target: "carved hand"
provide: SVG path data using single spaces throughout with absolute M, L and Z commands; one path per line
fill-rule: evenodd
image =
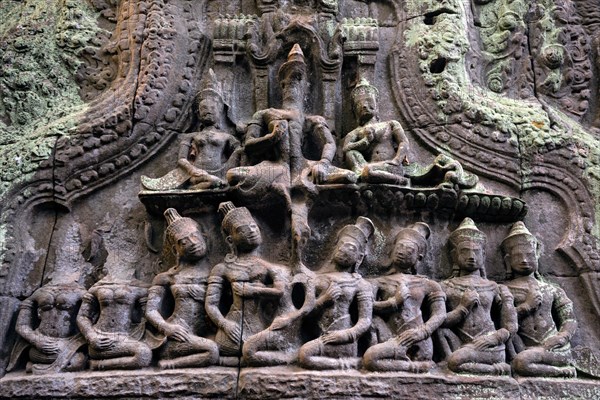
M 37 344 L 36 342 L 35 347 L 39 348 L 41 351 L 47 354 L 55 354 L 59 353 L 60 349 L 59 344 L 55 341 L 49 338 L 45 337 L 41 338 L 39 338 Z
M 324 295 L 325 299 L 329 300 L 330 301 L 335 301 L 342 295 L 342 291 L 338 285 L 334 283 L 331 283 L 326 291 Z
M 538 290 L 532 290 L 528 293 L 526 301 L 529 305 L 529 311 L 531 312 L 537 309 L 541 305 L 543 301 L 543 297 L 542 293 Z
M 484 335 L 486 336 L 481 336 L 473 340 L 474 341 L 470 344 L 477 350 L 484 350 L 493 347 L 497 345 L 497 338 L 493 335 Z
M 349 343 L 351 342 L 344 333 L 340 331 L 335 331 L 337 332 L 331 332 L 322 336 L 321 341 L 325 344 L 334 343 L 332 344 L 341 343 Z
M 317 163 L 313 165 L 311 169 L 311 173 L 316 183 L 321 183 L 325 181 L 327 173 L 329 166 L 329 162 L 325 160 L 322 160 Z
M 405 284 L 401 284 L 397 291 L 395 293 L 395 300 L 398 305 L 402 304 L 411 297 L 411 293 L 409 289 Z
M 115 343 L 115 340 L 107 335 L 101 334 L 94 334 L 94 335 L 90 337 L 90 345 L 95 348 L 99 350 L 107 350 L 113 347 Z
M 224 331 L 231 340 L 235 343 L 240 343 L 242 342 L 242 338 L 241 329 L 239 325 L 229 322 L 227 324 L 222 327 Z
M 273 320 L 273 321 L 269 327 L 269 330 L 273 330 L 271 331 L 283 329 L 289 325 L 291 321 L 290 318 L 282 317 L 278 317 Z
M 544 349 L 548 350 L 550 351 L 561 347 L 567 344 L 568 340 L 568 338 L 563 335 L 559 334 L 555 334 L 557 335 L 552 336 L 546 340 L 543 344 Z
M 427 332 L 422 328 L 414 328 L 406 331 L 400 334 L 397 338 L 397 342 L 402 346 L 409 347 L 422 340 L 427 337 Z
M 464 292 L 461 299 L 461 305 L 470 310 L 474 305 L 479 305 L 480 303 L 479 295 L 478 295 L 477 291 L 473 290 L 474 289 L 469 289 Z
M 164 327 L 164 332 L 166 336 L 180 342 L 188 342 L 190 339 L 190 335 L 185 328 L 179 325 L 173 324 L 169 324 L 167 323 Z

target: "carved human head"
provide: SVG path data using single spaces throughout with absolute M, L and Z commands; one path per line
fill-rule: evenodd
M 301 48 L 298 44 L 294 44 L 287 57 L 287 61 L 282 64 L 278 72 L 278 78 L 283 94 L 284 100 L 303 100 L 307 79 L 307 70 L 304 55 Z
M 342 228 L 338 234 L 336 246 L 333 255 L 333 260 L 338 267 L 343 270 L 354 270 L 361 264 L 366 252 L 367 244 L 374 231 L 374 225 L 370 219 L 360 216 L 354 225 L 347 225 Z
M 163 212 L 168 225 L 166 229 L 165 235 L 167 242 L 171 247 L 173 251 L 179 259 L 199 259 L 205 256 L 207 251 L 207 247 L 198 225 L 193 219 L 180 216 L 174 208 L 170 208 Z
M 219 125 L 224 114 L 225 103 L 223 97 L 221 84 L 218 80 L 213 70 L 209 69 L 201 84 L 201 89 L 197 95 L 198 115 L 201 123 L 205 126 Z
M 250 251 L 259 246 L 262 242 L 262 238 L 260 230 L 254 219 L 247 208 L 243 207 L 235 207 L 233 203 L 228 201 L 220 204 L 218 209 L 223 218 L 222 223 L 222 228 L 227 236 L 227 240 L 235 246 L 237 250 L 246 251 Z
M 508 235 L 503 240 L 501 244 L 501 249 L 503 253 L 506 266 L 508 271 L 514 274 L 523 276 L 532 274 L 536 272 L 538 268 L 538 262 L 540 250 L 540 245 L 534 235 L 532 235 L 522 221 L 517 221 L 512 227 Z
M 484 261 L 485 263 L 485 253 L 484 249 L 487 239 L 486 235 L 478 229 L 471 218 L 465 218 L 457 229 L 451 233 L 449 237 L 450 253 L 453 263 L 454 275 L 458 272 L 465 272 L 470 273 L 479 270 L 481 276 L 486 277 Z
M 353 111 L 358 121 L 361 125 L 369 121 L 370 119 L 378 117 L 378 105 L 379 93 L 377 88 L 373 86 L 364 78 L 362 78 L 352 91 L 352 103 Z
M 398 232 L 394 241 L 394 246 L 392 252 L 392 265 L 399 270 L 414 273 L 416 272 L 416 266 L 423 258 L 427 250 L 427 241 L 430 235 L 430 228 L 426 223 L 418 222 L 402 229 Z

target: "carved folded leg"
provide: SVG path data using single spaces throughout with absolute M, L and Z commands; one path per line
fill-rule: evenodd
M 145 343 L 129 339 L 118 340 L 113 347 L 108 350 L 100 351 L 90 348 L 90 355 L 92 359 L 90 361 L 90 368 L 98 370 L 109 369 L 135 369 L 149 366 L 152 359 L 152 351 Z
M 348 166 L 357 176 L 361 175 L 364 168 L 368 163 L 360 152 L 355 150 L 350 150 L 345 153 L 345 161 Z
M 366 165 L 361 172 L 361 178 L 363 182 L 388 184 L 403 185 L 408 184 L 408 179 L 403 176 L 403 171 L 402 167 L 383 162 L 384 163 L 378 163 Z
M 448 328 L 440 328 L 433 332 L 432 336 L 436 343 L 436 347 L 439 348 L 441 355 L 442 359 L 446 359 L 448 357 L 453 353 L 460 348 L 461 342 L 457 335 Z
M 363 358 L 365 367 L 370 370 L 377 371 L 404 371 L 416 373 L 428 372 L 435 364 L 431 359 L 432 355 L 431 339 L 427 339 L 416 344 L 408 348 L 397 343 L 397 341 L 392 339 L 384 343 L 372 347 L 368 349 Z
M 491 375 L 509 375 L 511 370 L 509 365 L 505 363 L 505 350 L 503 346 L 499 348 L 481 351 L 475 349 L 470 345 L 466 345 L 456 351 L 448 357 L 448 367 L 451 371 L 461 373 Z
M 196 190 L 209 189 L 223 187 L 228 186 L 227 181 L 216 176 L 207 173 L 200 175 L 191 177 L 189 182 L 191 183 L 190 189 Z
M 512 363 L 513 368 L 516 375 L 525 376 L 563 377 L 576 377 L 576 372 L 575 368 L 569 365 L 570 355 L 570 351 L 552 352 L 539 347 L 526 350 L 516 355 Z
M 219 359 L 219 352 L 217 344 L 210 340 L 198 336 L 194 336 L 187 342 L 167 342 L 164 348 L 161 352 L 161 359 L 158 364 L 160 368 L 168 369 L 172 368 L 195 367 L 202 367 L 217 364 Z
M 338 344 L 324 344 L 320 338 L 318 338 L 307 343 L 301 347 L 298 354 L 298 358 L 300 365 L 306 368 L 311 369 L 325 370 L 330 369 L 354 369 L 359 367 L 360 359 L 356 357 L 357 349 L 356 343 L 336 345 Z
M 290 341 L 284 331 L 276 331 L 266 330 L 251 337 L 244 343 L 243 350 L 243 357 L 246 361 L 248 365 L 255 366 L 265 366 L 284 365 L 291 364 L 297 360 L 298 354 L 298 345 Z

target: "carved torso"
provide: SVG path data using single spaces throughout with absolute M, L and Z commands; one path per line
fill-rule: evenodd
M 128 333 L 131 329 L 136 306 L 139 300 L 146 295 L 146 289 L 139 287 L 116 283 L 108 283 L 99 285 L 91 288 L 90 293 L 97 297 L 99 305 L 99 318 L 95 325 L 95 328 L 105 332 L 117 332 Z
M 395 296 L 398 291 L 404 286 L 409 290 L 410 296 L 404 300 L 398 311 L 393 313 L 387 320 L 388 325 L 394 334 L 398 334 L 405 330 L 419 326 L 423 324 L 422 305 L 430 298 L 435 298 L 444 295 L 438 284 L 422 276 L 416 276 L 401 273 L 378 278 L 373 280 L 373 285 L 378 287 L 376 301 L 386 300 Z
M 541 304 L 530 313 L 519 316 L 519 328 L 518 333 L 526 346 L 538 346 L 543 343 L 545 339 L 557 333 L 557 327 L 552 314 L 554 309 L 558 309 L 570 302 L 562 290 L 550 284 L 531 278 L 533 279 L 517 279 L 507 282 L 506 285 L 514 296 L 514 303 L 517 308 L 526 301 L 530 292 L 539 293 L 541 296 Z
M 184 326 L 196 335 L 202 335 L 207 330 L 207 323 L 204 303 L 207 286 L 207 280 L 208 276 L 206 272 L 193 267 L 180 270 L 175 270 L 168 271 L 162 279 L 157 279 L 158 283 L 163 283 L 169 286 L 174 299 L 174 308 L 172 313 L 167 322 Z
M 465 318 L 454 328 L 463 343 L 470 343 L 474 338 L 487 334 L 496 330 L 496 328 L 491 314 L 493 306 L 500 303 L 500 296 L 498 286 L 495 282 L 479 277 L 468 276 L 452 278 L 442 282 L 441 285 L 447 296 L 447 310 L 451 311 L 455 309 L 460 305 L 463 294 L 468 290 L 476 290 L 479 296 L 479 304 L 475 304 Z
M 370 292 L 370 287 L 367 281 L 363 279 L 360 275 L 346 272 L 332 272 L 319 275 L 319 281 L 317 284 L 317 297 L 331 285 L 334 285 L 340 288 L 342 293 L 340 297 L 336 299 L 334 303 L 324 309 L 319 320 L 319 327 L 322 333 L 347 329 L 353 326 L 351 318 L 351 306 L 355 297 L 366 292 Z
M 193 161 L 193 165 L 198 168 L 222 177 L 226 171 L 221 171 L 223 167 L 223 163 L 226 162 L 234 147 L 237 141 L 233 136 L 228 133 L 219 130 L 214 127 L 210 127 L 198 132 L 192 133 L 189 157 Z

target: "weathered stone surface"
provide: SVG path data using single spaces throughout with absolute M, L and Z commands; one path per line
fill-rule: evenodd
M 235 393 L 237 382 L 237 373 L 236 369 L 214 367 L 209 371 L 198 369 L 184 369 L 173 371 L 157 370 L 131 371 L 93 372 L 85 374 L 68 373 L 45 375 L 32 380 L 30 376 L 19 374 L 8 374 L 0 383 L 1 398 L 153 398 L 204 398 L 227 399 L 235 398 Z
M 599 398 L 600 356 L 600 27 L 600 0 L 461 0 L 427 1 L 306 0 L 88 0 L 0 0 L 0 363 L 0 395 L 8 397 L 348 398 L 405 397 L 428 398 Z

